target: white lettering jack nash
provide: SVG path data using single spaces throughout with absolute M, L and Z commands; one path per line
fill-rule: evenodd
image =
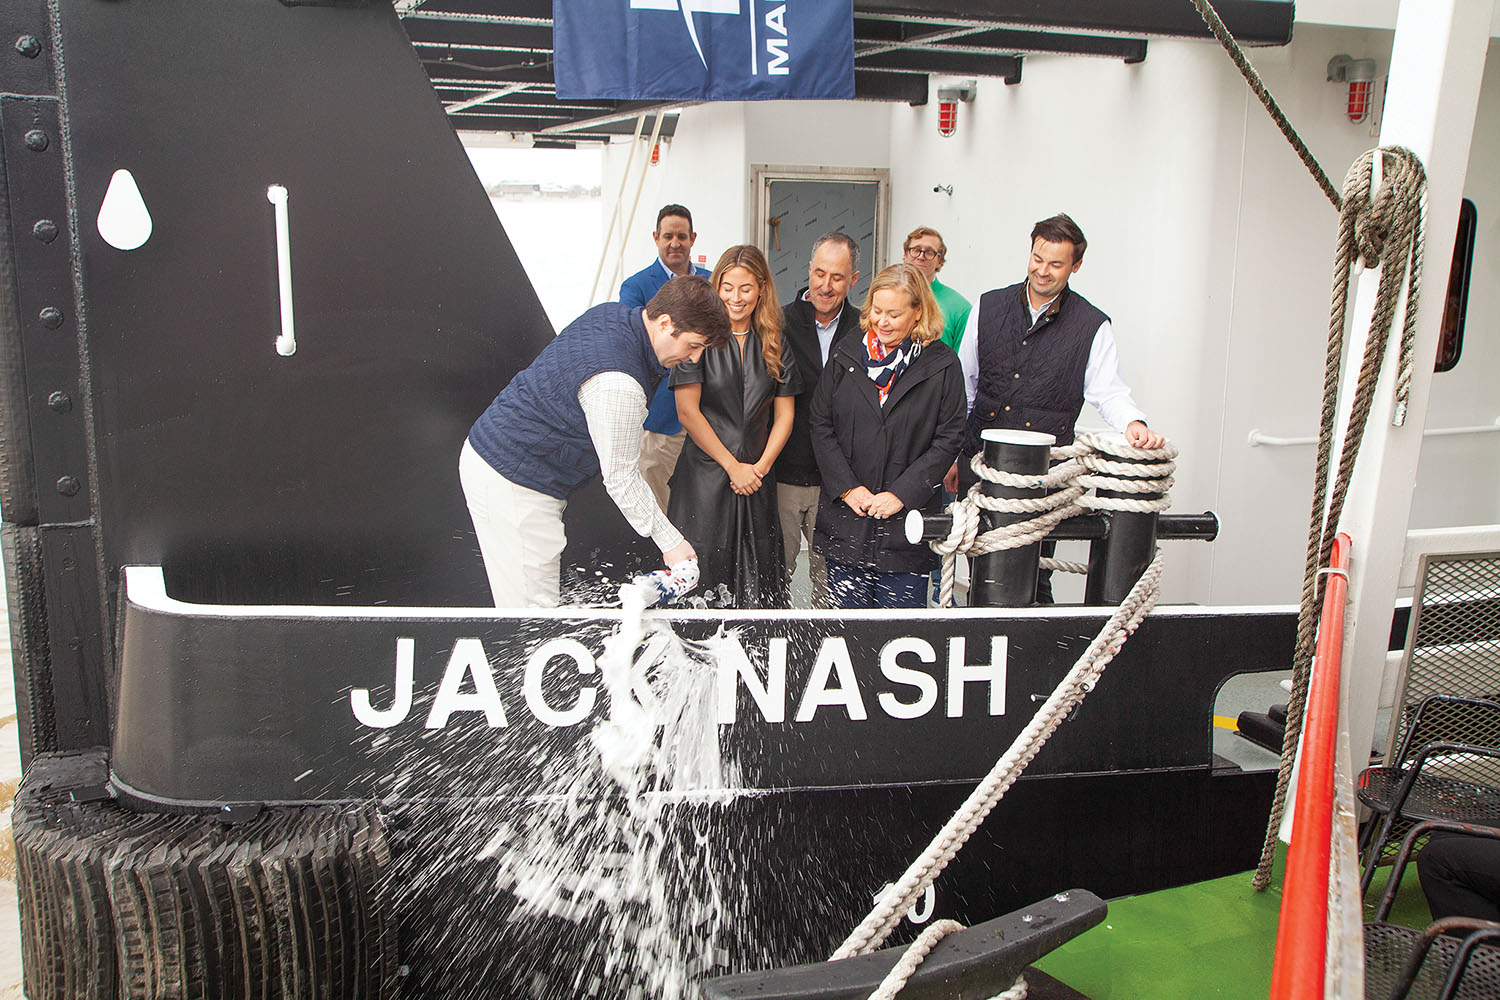
M 858 670 L 845 638 L 834 636 L 822 640 L 796 700 L 792 723 L 811 723 L 821 712 L 840 711 L 852 723 L 870 718 L 869 695 L 880 713 L 891 719 L 908 720 L 926 717 L 939 706 L 941 677 L 943 713 L 949 718 L 963 718 L 970 705 L 992 717 L 1006 715 L 1008 637 L 990 636 L 989 662 L 969 663 L 965 637 L 948 637 L 944 668 L 938 669 L 938 653 L 927 639 L 910 636 L 895 637 L 881 646 L 872 665 L 879 671 Z M 566 728 L 588 722 L 598 704 L 598 687 L 581 681 L 598 673 L 597 654 L 575 638 L 553 638 L 538 645 L 527 658 L 521 682 L 521 701 L 534 719 L 550 728 Z M 788 639 L 779 636 L 766 640 L 762 670 L 756 666 L 740 638 L 728 636 L 717 642 L 717 720 L 722 726 L 739 723 L 739 694 L 743 688 L 764 724 L 785 724 L 788 710 Z M 457 714 L 481 713 L 490 729 L 510 726 L 494 669 L 480 638 L 466 637 L 455 640 L 423 727 L 443 730 Z M 348 694 L 355 721 L 370 728 L 389 729 L 408 721 L 415 700 L 415 639 L 404 637 L 396 639 L 392 696 L 389 706 L 376 708 L 368 688 L 352 688 Z M 551 670 L 572 671 L 580 679 L 572 705 L 549 703 L 543 683 Z M 980 685 L 979 698 L 966 699 L 970 685 Z

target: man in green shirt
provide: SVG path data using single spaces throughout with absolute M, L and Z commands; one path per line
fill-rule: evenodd
M 971 309 L 971 303 L 956 291 L 940 282 L 936 276 L 945 264 L 946 247 L 939 233 L 930 227 L 920 226 L 907 235 L 903 248 L 904 259 L 922 271 L 927 278 L 944 318 L 943 342 L 956 351 L 961 340 Z
M 971 310 L 971 303 L 958 292 L 940 282 L 936 276 L 945 264 L 946 246 L 939 232 L 927 226 L 918 226 L 907 235 L 903 247 L 904 260 L 919 269 L 927 278 L 945 320 L 941 340 L 956 352 L 963 337 Z M 940 574 L 939 570 L 932 573 L 932 598 L 935 605 L 939 602 Z M 942 503 L 945 507 L 956 498 L 944 483 Z

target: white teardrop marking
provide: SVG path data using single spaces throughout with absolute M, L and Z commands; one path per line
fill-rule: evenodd
M 124 168 L 114 171 L 97 217 L 97 227 L 100 235 L 110 246 L 123 251 L 134 250 L 145 244 L 152 233 L 152 219 L 131 173 Z

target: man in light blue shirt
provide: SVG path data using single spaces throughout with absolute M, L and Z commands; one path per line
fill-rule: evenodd
M 693 274 L 706 278 L 710 277 L 710 271 L 692 264 L 691 251 L 696 238 L 689 210 L 678 204 L 668 204 L 659 211 L 655 230 L 652 235 L 658 251 L 658 258 L 622 283 L 619 299 L 622 304 L 642 308 L 674 276 Z M 674 394 L 663 379 L 650 401 L 643 429 L 640 458 L 640 471 L 664 510 L 667 505 L 669 494 L 668 482 L 685 441 L 686 433 L 677 417 Z

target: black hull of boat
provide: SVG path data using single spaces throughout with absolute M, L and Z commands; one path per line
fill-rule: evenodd
M 588 610 L 525 618 L 482 609 L 438 611 L 193 605 L 166 598 L 156 570 L 127 571 L 114 752 L 38 758 L 28 771 L 15 822 L 33 997 L 126 996 L 135 981 L 212 979 L 205 995 L 251 996 L 273 954 L 329 996 L 623 997 L 640 984 L 596 911 L 565 918 L 524 911 L 484 848 L 499 829 L 523 827 L 536 816 L 552 761 L 578 753 L 608 708 L 593 665 L 620 613 Z M 1097 608 L 1045 610 L 711 616 L 688 611 L 669 618 L 678 634 L 705 640 L 727 623 L 737 637 L 720 669 L 716 727 L 733 791 L 666 807 L 668 838 L 709 838 L 724 929 L 706 973 L 773 967 L 825 958 L 932 837 L 1016 736 L 1107 615 Z M 896 932 L 899 941 L 940 916 L 975 924 L 1075 886 L 1112 898 L 1217 877 L 1254 866 L 1274 784 L 1274 772 L 1245 772 L 1212 755 L 1212 701 L 1226 677 L 1285 663 L 1294 623 L 1292 613 L 1166 608 L 1149 619 Z M 467 695 L 439 721 L 444 686 Z M 504 719 L 490 715 L 478 692 L 493 688 Z M 401 694 L 401 648 L 409 648 L 410 691 Z
M 15 831 L 22 872 L 28 996 L 36 998 L 133 996 L 131 984 L 179 981 L 189 996 L 263 996 L 515 998 L 629 997 L 631 969 L 614 969 L 597 918 L 515 917 L 516 899 L 494 887 L 494 863 L 476 858 L 495 825 L 524 807 L 513 800 L 406 800 L 268 809 L 233 824 L 198 814 L 142 814 L 97 795 L 105 766 L 97 757 L 82 769 L 76 758 L 41 758 L 30 770 L 16 810 Z M 1257 857 L 1275 774 L 1229 768 L 1023 779 L 1009 793 L 918 906 L 921 925 L 944 916 L 975 924 L 1080 884 L 1109 898 L 1217 877 L 1250 868 Z M 692 811 L 692 828 L 733 831 L 734 869 L 718 875 L 737 892 L 725 905 L 736 919 L 721 944 L 722 973 L 825 959 L 868 909 L 876 892 L 900 873 L 970 790 L 961 783 L 907 787 L 806 789 L 759 795 Z M 908 941 L 921 927 L 908 916 L 891 940 Z

